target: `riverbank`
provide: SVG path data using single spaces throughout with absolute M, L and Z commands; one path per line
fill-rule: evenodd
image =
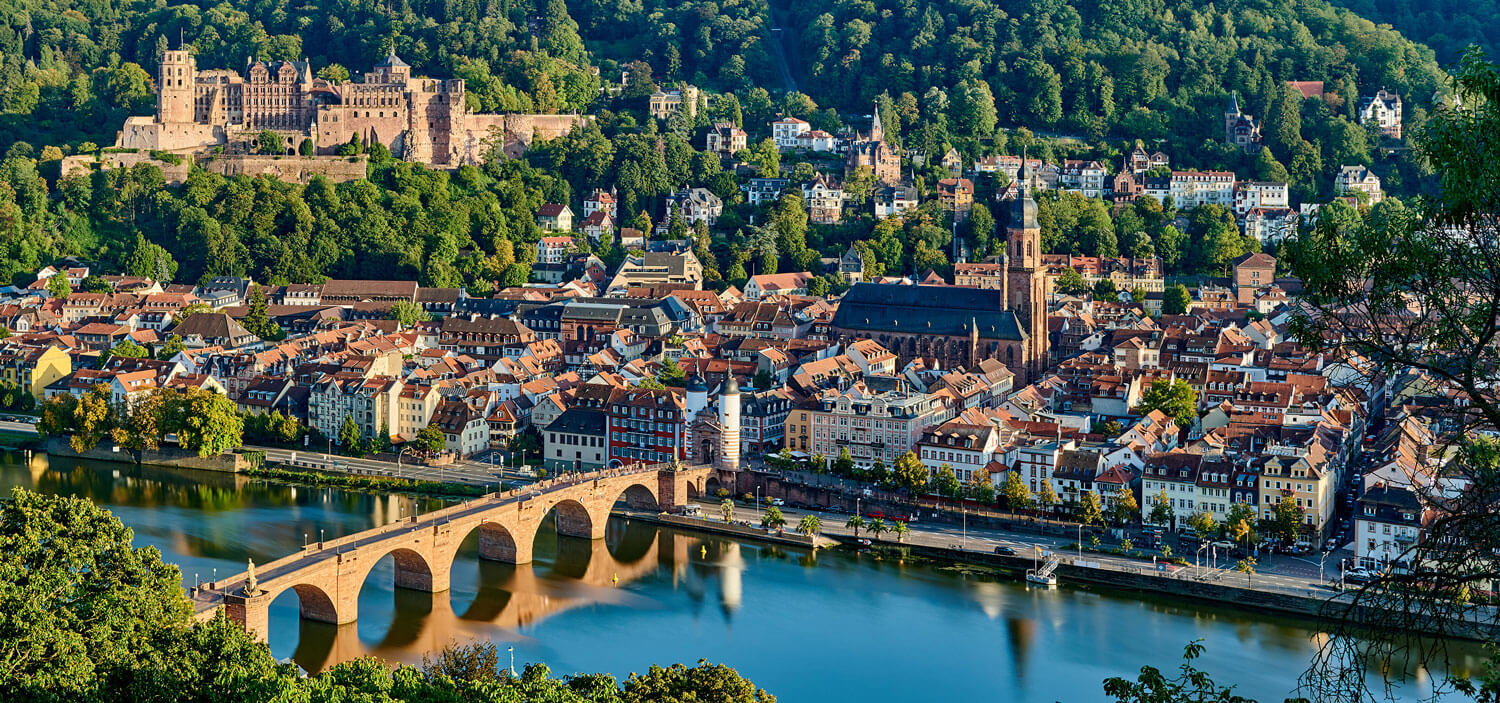
M 781 545 L 814 549 L 837 544 L 837 541 L 820 535 L 808 536 L 796 533 L 769 531 L 762 528 L 665 513 L 658 513 L 616 508 L 611 514 L 627 518 L 643 520 L 657 524 L 693 531 L 761 541 Z
M 296 470 L 273 468 L 253 468 L 239 472 L 246 476 L 293 484 L 318 487 L 333 487 L 356 490 L 462 498 L 483 496 L 491 492 L 484 487 L 471 485 L 379 476 L 365 476 L 307 470 Z

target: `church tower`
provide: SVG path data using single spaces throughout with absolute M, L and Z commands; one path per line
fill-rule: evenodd
M 164 124 L 179 123 L 191 123 L 195 121 L 196 68 L 195 60 L 188 50 L 169 50 L 164 52 L 160 67 L 158 85 L 158 104 L 157 121 Z
M 871 128 L 869 136 L 869 141 L 876 142 L 884 142 L 883 126 L 879 112 L 879 103 L 877 100 L 874 109 Z
M 1024 154 L 1017 178 L 1018 194 L 1012 204 L 1007 227 L 1007 257 L 1009 264 L 1006 276 L 1007 306 L 1016 314 L 1020 328 L 1028 335 L 1023 352 L 1024 374 L 1027 383 L 1037 380 L 1046 366 L 1050 349 L 1047 318 L 1048 281 L 1041 260 L 1040 230 L 1037 217 L 1039 208 L 1032 195 L 1032 177 L 1028 172 Z

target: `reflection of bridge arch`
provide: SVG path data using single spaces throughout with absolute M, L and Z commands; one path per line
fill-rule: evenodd
M 619 500 L 637 506 L 667 507 L 679 504 L 714 471 L 707 466 L 676 470 L 664 464 L 562 476 L 508 492 L 496 494 L 307 548 L 261 567 L 262 594 L 244 596 L 245 573 L 193 590 L 198 617 L 207 619 L 219 605 L 261 640 L 268 632 L 268 612 L 271 600 L 282 591 L 300 585 L 315 586 L 324 597 L 299 598 L 303 618 L 341 624 L 353 622 L 357 618 L 359 590 L 372 567 L 388 554 L 396 560 L 396 587 L 437 593 L 448 590 L 453 559 L 464 539 L 478 530 L 482 557 L 521 564 L 531 562 L 539 526 L 547 516 L 554 515 L 558 534 L 594 540 L 608 554 L 603 540 L 610 512 Z M 605 561 L 591 558 L 584 579 L 598 579 L 594 564 Z
M 387 632 L 369 645 L 371 633 L 367 628 L 363 641 L 355 624 L 336 626 L 304 621 L 294 661 L 311 672 L 368 654 L 416 664 L 424 653 L 437 650 L 456 640 L 487 639 L 503 641 L 517 637 L 527 627 L 576 608 L 594 606 L 649 607 L 623 586 L 664 569 L 687 591 L 702 590 L 719 580 L 725 589 L 721 562 L 726 556 L 724 543 L 680 532 L 663 530 L 650 523 L 612 519 L 607 540 L 585 541 L 570 537 L 564 541 L 585 548 L 565 550 L 565 559 L 587 559 L 587 566 L 544 567 L 539 563 L 517 565 L 478 559 L 474 599 L 467 604 L 443 594 L 424 595 L 407 589 L 396 594 L 396 608 Z M 648 545 L 635 562 L 615 555 L 625 549 L 635 552 L 640 544 Z M 472 558 L 473 551 L 468 549 L 459 559 Z M 565 574 L 581 574 L 580 578 L 568 578 Z M 630 545 L 610 544 L 622 540 Z M 698 593 L 694 600 L 710 594 Z

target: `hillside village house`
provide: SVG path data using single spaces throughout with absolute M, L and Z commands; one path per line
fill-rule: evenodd
M 810 123 L 794 117 L 785 117 L 771 123 L 772 138 L 779 150 L 793 150 L 799 148 L 799 141 L 802 136 L 811 130 Z
M 685 222 L 691 225 L 701 222 L 710 226 L 714 225 L 723 212 L 723 201 L 708 189 L 699 187 L 678 191 L 667 196 L 666 205 L 667 216 L 658 223 L 657 230 L 665 232 L 670 226 L 670 218 L 674 210 L 678 212 Z
M 728 122 L 717 122 L 708 128 L 705 139 L 706 151 L 716 154 L 724 158 L 732 157 L 736 153 L 747 148 L 747 133 L 741 129 Z
M 1362 97 L 1358 110 L 1359 124 L 1364 125 L 1374 124 L 1384 136 L 1398 140 L 1402 138 L 1403 105 L 1399 94 L 1383 88 L 1373 96 Z
M 813 274 L 805 272 L 779 274 L 763 274 L 751 277 L 746 283 L 744 289 L 745 299 L 753 301 L 757 301 L 769 296 L 778 295 L 808 295 L 807 287 L 808 282 L 815 278 Z
M 831 177 L 820 173 L 810 182 L 802 186 L 803 197 L 807 208 L 809 220 L 817 224 L 838 224 L 841 220 L 844 198 L 843 186 Z
M 544 231 L 553 232 L 565 232 L 572 231 L 573 225 L 573 214 L 570 208 L 564 204 L 549 203 L 543 205 L 537 210 L 536 219 L 538 227 Z
M 605 191 L 601 189 L 595 189 L 583 202 L 582 215 L 586 218 L 596 212 L 601 211 L 607 212 L 612 220 L 619 217 L 617 201 L 614 191 Z
M 698 101 L 700 94 L 699 88 L 691 85 L 685 84 L 676 89 L 666 91 L 658 90 L 649 97 L 648 104 L 648 112 L 656 119 L 665 120 L 680 109 L 685 109 L 689 117 L 697 116 Z
M 1362 165 L 1346 165 L 1341 168 L 1334 181 L 1335 193 L 1353 195 L 1361 192 L 1368 197 L 1368 204 L 1373 205 L 1382 201 L 1381 181 L 1370 169 Z
M 774 201 L 779 197 L 789 184 L 789 179 L 783 178 L 752 178 L 739 187 L 745 195 L 747 203 L 752 206 L 757 206 L 765 203 Z
M 953 219 L 958 222 L 967 221 L 973 205 L 974 188 L 972 181 L 966 178 L 949 178 L 940 180 L 937 184 L 938 197 L 944 211 L 952 214 Z
M 573 237 L 563 236 L 550 236 L 539 239 L 536 246 L 537 252 L 537 263 L 546 264 L 556 264 L 561 263 L 568 252 L 574 245 Z
M 908 211 L 913 210 L 919 205 L 919 198 L 917 190 L 914 186 L 901 184 L 878 184 L 875 189 L 872 197 L 875 219 L 883 219 L 893 216 L 899 216 Z

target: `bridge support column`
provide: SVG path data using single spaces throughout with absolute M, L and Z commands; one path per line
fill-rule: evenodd
M 412 568 L 404 568 L 398 559 L 395 572 L 395 584 L 396 588 L 402 588 L 433 593 L 439 593 L 449 590 L 450 584 L 451 561 L 441 566 L 429 563 L 428 570 Z
M 225 598 L 223 608 L 227 616 L 233 621 L 241 625 L 251 637 L 252 641 L 267 642 L 269 634 L 269 599 L 260 599 L 248 600 L 242 597 L 230 596 Z
M 608 514 L 608 510 L 602 511 L 597 517 L 586 514 L 573 514 L 558 510 L 556 518 L 557 532 L 561 535 L 591 539 L 602 539 L 605 535 Z

